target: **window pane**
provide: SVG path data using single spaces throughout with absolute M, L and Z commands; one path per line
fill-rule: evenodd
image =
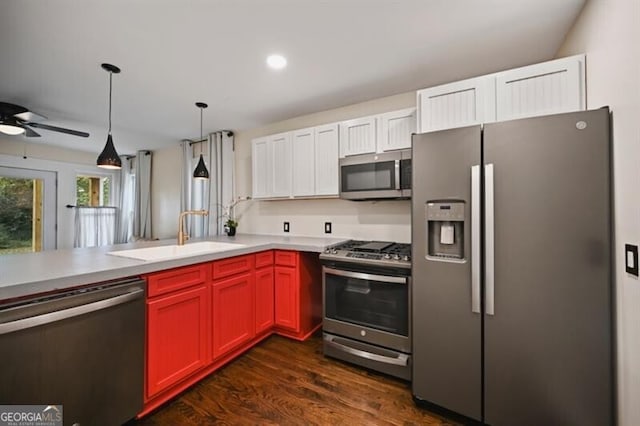
M 77 176 L 76 181 L 76 205 L 81 206 L 93 206 L 91 207 L 107 206 L 111 205 L 111 177 L 91 176 Z
M 39 180 L 4 177 L 0 177 L 0 254 L 16 253 L 38 251 L 42 250 L 42 196 L 43 182 Z

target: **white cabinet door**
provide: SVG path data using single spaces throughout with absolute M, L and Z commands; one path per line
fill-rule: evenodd
M 271 155 L 267 138 L 261 138 L 252 140 L 252 198 L 265 198 L 271 196 L 271 178 L 272 162 Z
M 315 195 L 315 128 L 309 128 L 295 131 L 292 134 L 293 164 L 293 174 L 292 178 L 293 186 L 293 196 L 311 196 Z
M 584 90 L 585 86 L 584 55 L 579 55 L 501 72 L 496 74 L 497 112 L 497 121 L 507 120 L 535 116 L 582 110 L 586 109 Z
M 339 192 L 339 175 L 339 137 L 337 124 L 332 124 L 328 125 L 315 127 L 315 195 L 337 196 Z
M 450 128 L 460 127 L 495 121 L 495 77 L 491 75 L 461 81 L 421 90 L 417 92 L 418 118 L 418 132 L 420 133 Z
M 291 197 L 292 187 L 292 162 L 291 133 L 284 133 L 275 135 L 268 137 L 272 159 L 272 190 L 270 195 L 273 197 Z
M 376 117 L 372 116 L 340 122 L 340 145 L 341 157 L 352 155 L 367 153 L 376 153 Z
M 411 148 L 411 135 L 416 132 L 416 107 L 387 113 L 379 115 L 379 123 L 380 133 L 378 139 L 378 152 L 381 152 L 400 149 Z

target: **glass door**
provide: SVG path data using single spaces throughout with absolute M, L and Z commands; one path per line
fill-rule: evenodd
M 52 172 L 8 167 L 0 167 L 0 255 L 7 254 L 35 252 L 47 249 L 56 249 L 56 174 Z

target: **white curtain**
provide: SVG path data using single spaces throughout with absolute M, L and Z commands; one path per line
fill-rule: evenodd
M 134 216 L 134 237 L 142 239 L 152 239 L 151 206 L 151 178 L 152 156 L 151 151 L 138 151 L 136 157 L 136 171 L 135 184 L 136 190 Z
M 75 207 L 75 226 L 74 247 L 90 247 L 108 245 L 114 244 L 115 238 L 116 220 L 119 210 L 115 207 L 79 207 Z
M 205 222 L 203 231 L 205 235 L 211 236 L 224 234 L 224 223 L 226 219 L 222 216 L 232 204 L 234 197 L 234 139 L 233 132 L 227 131 L 221 131 L 210 134 L 207 143 L 207 150 L 211 165 L 209 169 L 210 177 L 205 194 L 205 204 L 209 210 L 209 220 Z
M 125 243 L 130 242 L 133 236 L 134 215 L 135 193 L 135 168 L 134 170 L 135 157 L 127 156 L 121 156 L 122 166 L 120 172 L 120 191 L 118 195 L 117 204 L 119 211 L 117 219 L 115 243 Z
M 193 237 L 198 237 L 220 235 L 224 233 L 224 221 L 222 217 L 224 210 L 232 204 L 234 197 L 234 140 L 233 133 L 229 131 L 211 133 L 206 141 L 196 143 L 186 140 L 182 141 L 182 154 L 181 211 L 204 209 L 209 210 L 209 216 L 205 218 L 199 216 L 187 217 L 187 224 L 188 234 Z M 203 157 L 210 176 L 210 180 L 197 180 L 193 178 L 193 172 L 202 152 Z
M 193 186 L 194 181 L 193 176 L 193 172 L 196 163 L 193 160 L 193 148 L 191 140 L 181 140 L 182 154 L 181 187 L 180 211 L 192 210 Z M 194 229 L 191 217 L 187 216 L 185 219 L 185 231 L 188 235 L 193 236 Z

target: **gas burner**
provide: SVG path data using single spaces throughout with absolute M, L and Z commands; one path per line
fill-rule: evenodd
M 405 268 L 411 268 L 411 244 L 377 241 L 368 241 L 350 240 L 328 248 L 320 255 L 321 259 L 339 260 L 360 263 L 383 266 L 391 266 Z

